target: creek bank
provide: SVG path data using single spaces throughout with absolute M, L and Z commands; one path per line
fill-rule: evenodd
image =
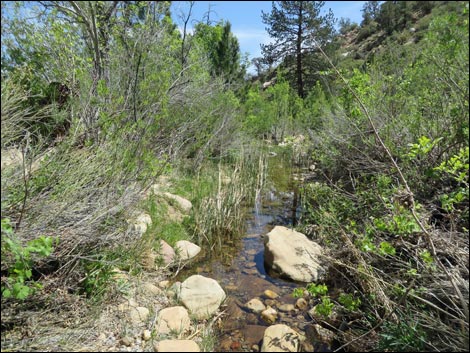
M 167 281 L 160 282 L 158 287 L 163 288 L 169 305 L 159 309 L 156 314 L 156 326 L 151 332 L 154 350 L 165 352 L 167 343 L 161 343 L 171 338 L 171 346 L 182 347 L 187 344 L 197 350 L 202 348 L 196 337 L 191 343 L 182 342 L 196 330 L 187 318 L 194 318 L 200 323 L 219 316 L 222 320 L 218 319 L 221 336 L 215 348 L 220 351 L 312 351 L 320 346 L 330 349 L 332 343 L 321 341 L 321 337 L 331 337 L 326 332 L 313 336 L 311 332 L 319 332 L 323 327 L 315 327 L 312 320 L 321 320 L 314 308 L 318 300 L 307 295 L 302 298 L 293 298 L 292 293 L 297 284 L 267 274 L 272 270 L 288 280 L 305 283 L 317 281 L 325 272 L 319 261 L 322 254 L 320 247 L 309 240 L 302 234 L 287 228 L 293 215 L 291 206 L 285 206 L 296 198 L 292 193 L 273 191 L 269 195 L 273 202 L 256 206 L 252 218 L 247 220 L 248 230 L 246 237 L 225 247 L 223 258 L 199 261 L 196 257 L 201 251 L 197 245 L 185 241 L 176 243 L 174 249 L 162 241 L 159 251 L 154 250 L 149 269 L 154 271 L 162 268 L 171 269 L 183 262 L 193 264 L 180 272 L 180 280 L 171 284 Z M 180 215 L 172 219 L 182 219 L 187 216 L 190 208 L 179 205 L 180 197 L 170 197 L 155 186 L 150 195 L 171 200 L 172 212 L 176 209 Z M 139 337 L 144 337 L 143 331 Z M 295 246 L 288 247 L 289 243 Z

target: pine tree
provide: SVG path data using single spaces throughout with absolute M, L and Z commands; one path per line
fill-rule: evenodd
M 325 2 L 321 1 L 278 1 L 273 3 L 271 13 L 262 13 L 262 21 L 268 26 L 266 29 L 271 37 L 275 38 L 275 42 L 267 45 L 262 45 L 262 52 L 265 57 L 276 61 L 280 61 L 289 58 L 295 57 L 296 86 L 298 94 L 302 99 L 305 95 L 304 82 L 304 70 L 305 56 L 307 53 L 315 51 L 316 45 L 324 45 L 330 41 L 334 32 L 333 26 L 334 22 L 333 14 L 330 9 L 328 14 L 321 16 L 320 11 Z

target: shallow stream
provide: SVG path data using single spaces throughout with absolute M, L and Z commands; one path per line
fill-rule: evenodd
M 264 263 L 264 248 L 263 237 L 276 225 L 291 227 L 295 222 L 299 212 L 293 169 L 284 161 L 280 158 L 269 158 L 268 175 L 268 190 L 256 203 L 252 211 L 246 219 L 246 233 L 238 242 L 224 244 L 220 256 L 194 265 L 190 269 L 182 271 L 182 280 L 193 274 L 200 274 L 217 280 L 224 289 L 227 295 L 225 313 L 222 317 L 222 323 L 217 343 L 215 347 L 215 351 L 257 351 L 265 329 L 269 324 L 263 321 L 259 314 L 255 314 L 246 309 L 245 304 L 253 298 L 258 298 L 268 305 L 276 309 L 279 315 L 275 323 L 284 323 L 295 329 L 304 330 L 309 321 L 307 315 L 297 309 L 288 311 L 282 311 L 278 309 L 282 304 L 295 304 L 295 299 L 292 295 L 293 289 L 301 285 L 278 278 L 275 274 L 267 272 Z M 264 293 L 267 289 L 276 293 L 278 297 L 274 299 L 268 299 Z

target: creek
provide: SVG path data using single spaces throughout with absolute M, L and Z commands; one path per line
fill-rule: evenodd
M 263 237 L 276 225 L 291 227 L 295 224 L 300 212 L 299 199 L 297 193 L 296 176 L 300 170 L 293 168 L 289 162 L 279 157 L 269 157 L 268 162 L 267 189 L 257 201 L 252 211 L 248 213 L 246 220 L 246 230 L 244 236 L 237 242 L 226 242 L 223 246 L 219 256 L 213 256 L 209 259 L 205 259 L 189 268 L 182 271 L 178 277 L 183 280 L 193 274 L 198 274 L 215 279 L 224 289 L 227 295 L 225 313 L 222 317 L 218 342 L 215 347 L 215 351 L 253 351 L 260 344 L 265 328 L 270 325 L 262 320 L 260 314 L 253 313 L 246 309 L 245 303 L 254 298 L 258 298 L 266 304 L 275 308 L 279 315 L 275 323 L 283 323 L 302 332 L 308 324 L 309 319 L 306 313 L 298 310 L 282 311 L 277 309 L 283 304 L 295 304 L 296 299 L 292 295 L 294 288 L 305 285 L 284 280 L 267 271 L 264 264 L 264 246 Z M 279 296 L 274 299 L 269 299 L 264 293 L 267 289 L 274 292 Z

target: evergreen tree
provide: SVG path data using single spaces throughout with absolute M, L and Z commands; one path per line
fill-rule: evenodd
M 220 22 L 214 26 L 201 22 L 196 27 L 194 36 L 201 44 L 207 54 L 211 69 L 212 76 L 224 76 L 228 82 L 240 77 L 243 71 L 240 62 L 241 58 L 238 40 L 231 31 L 231 24 L 228 22 Z
M 317 45 L 323 46 L 331 40 L 334 32 L 333 26 L 334 22 L 334 18 L 331 10 L 324 16 L 319 15 L 325 1 L 278 1 L 273 3 L 271 13 L 262 13 L 262 21 L 268 26 L 266 29 L 271 37 L 275 38 L 275 42 L 267 45 L 261 45 L 262 49 L 263 55 L 276 61 L 280 61 L 289 58 L 295 58 L 294 64 L 296 75 L 296 80 L 295 85 L 299 96 L 303 98 L 305 95 L 304 81 L 305 72 L 304 67 L 306 54 L 310 52 L 314 52 Z
M 367 1 L 364 5 L 361 11 L 363 12 L 363 19 L 362 24 L 363 26 L 368 24 L 372 21 L 376 20 L 378 18 L 380 11 L 380 2 L 378 1 Z

